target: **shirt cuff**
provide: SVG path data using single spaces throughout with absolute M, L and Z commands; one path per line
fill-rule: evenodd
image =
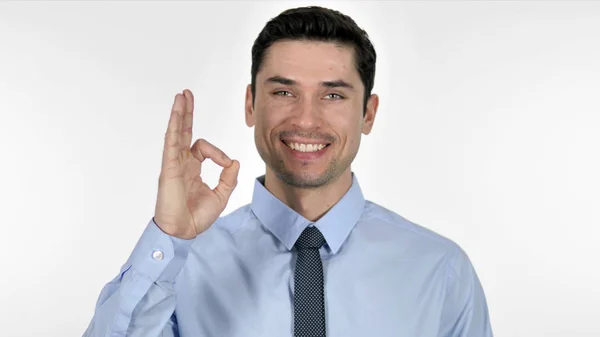
M 167 234 L 161 230 L 152 218 L 148 224 L 125 265 L 123 266 L 123 270 L 127 270 L 131 267 L 141 274 L 146 276 L 153 281 L 170 281 L 174 282 L 177 275 L 183 267 L 187 259 L 188 254 L 194 239 L 187 240 L 174 237 Z

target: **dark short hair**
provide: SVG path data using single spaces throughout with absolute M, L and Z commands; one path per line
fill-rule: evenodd
M 251 88 L 253 106 L 256 90 L 256 77 L 263 63 L 267 49 L 274 43 L 281 40 L 302 40 L 332 42 L 353 47 L 354 53 L 355 65 L 365 89 L 364 96 L 363 117 L 366 112 L 366 105 L 374 84 L 376 57 L 376 52 L 366 32 L 358 26 L 352 18 L 335 10 L 316 6 L 287 9 L 268 22 L 259 34 L 252 47 Z

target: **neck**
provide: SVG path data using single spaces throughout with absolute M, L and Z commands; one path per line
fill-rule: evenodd
M 324 186 L 312 189 L 300 188 L 286 184 L 277 178 L 274 172 L 273 173 L 268 167 L 265 176 L 265 188 L 277 198 L 309 221 L 316 221 L 329 211 L 345 194 L 350 188 L 352 184 L 352 178 L 351 169 L 349 168 L 335 180 Z

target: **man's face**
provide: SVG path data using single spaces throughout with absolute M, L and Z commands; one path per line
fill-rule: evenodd
M 248 85 L 246 96 L 246 122 L 248 126 L 255 126 L 255 141 L 259 154 L 268 167 L 280 180 L 289 185 L 304 188 L 314 188 L 328 184 L 350 169 L 350 165 L 357 154 L 362 133 L 368 134 L 372 126 L 378 102 L 376 94 L 370 97 L 366 115 L 363 119 L 363 107 L 364 87 L 355 66 L 353 50 L 333 43 L 309 41 L 280 41 L 273 44 L 268 50 L 261 69 L 256 76 L 256 94 L 253 110 L 251 93 Z

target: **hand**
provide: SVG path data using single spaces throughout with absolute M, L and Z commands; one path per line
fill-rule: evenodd
M 218 218 L 224 210 L 231 195 L 237 184 L 237 178 L 240 166 L 238 160 L 231 160 L 226 154 L 216 147 L 203 139 L 197 139 L 191 147 L 194 101 L 192 92 L 186 89 L 182 94 L 176 94 L 172 109 L 167 132 L 166 133 L 154 220 L 161 230 L 170 235 L 184 239 L 192 239 L 210 227 Z M 208 158 L 223 168 L 218 185 L 213 190 L 203 181 L 200 175 L 202 162 Z

